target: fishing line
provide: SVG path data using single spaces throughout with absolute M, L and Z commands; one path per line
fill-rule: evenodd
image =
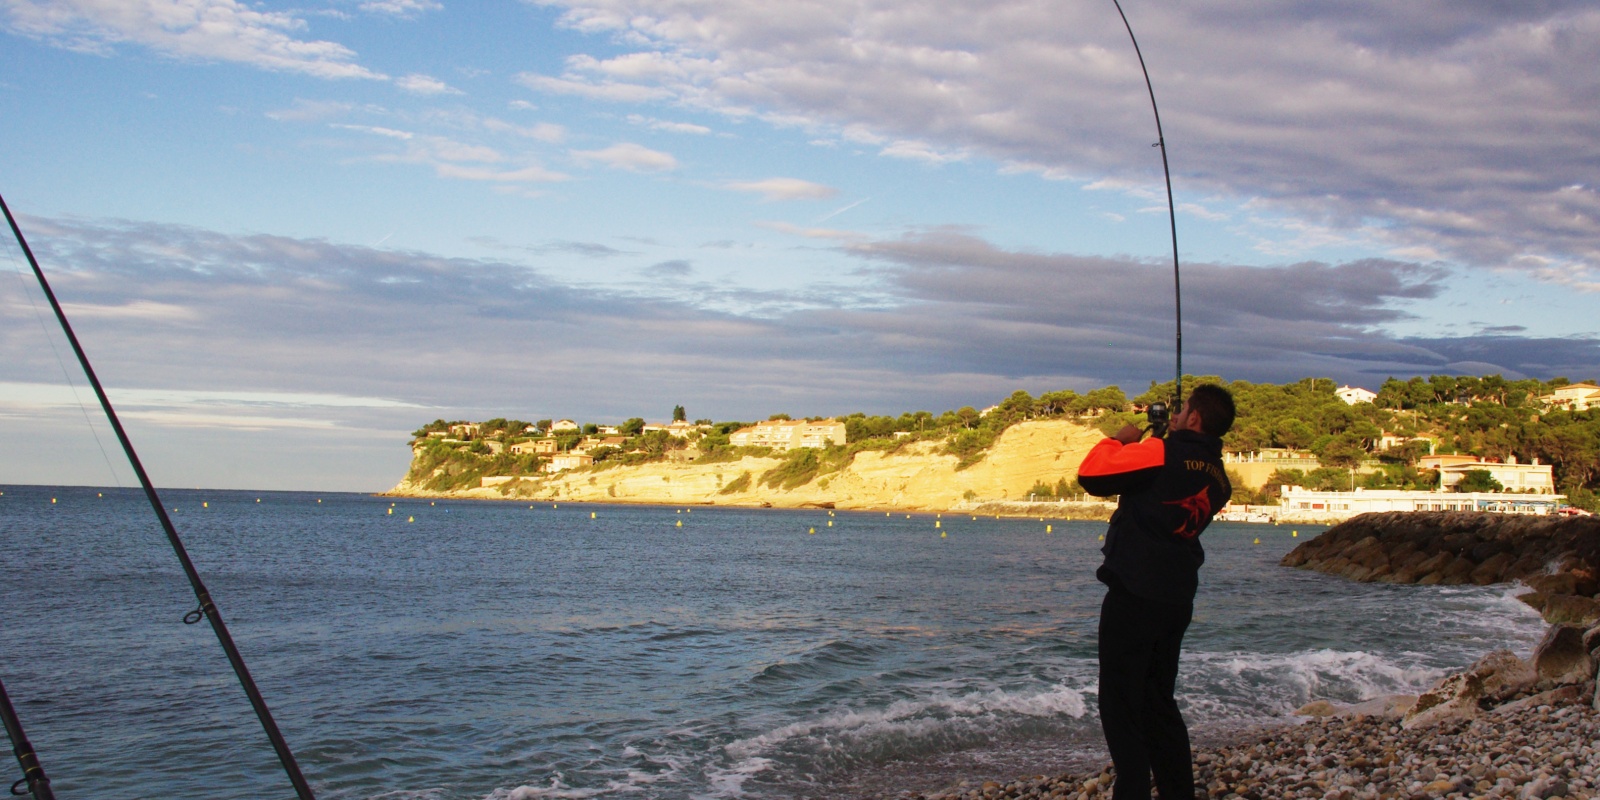
M 195 624 L 202 618 L 208 619 L 235 673 L 276 752 L 283 767 L 301 800 L 315 800 L 311 790 L 252 678 L 220 614 L 203 583 L 161 501 L 56 297 L 4 199 L 0 196 L 0 208 L 30 265 L 111 425 L 196 595 L 198 606 L 183 617 L 186 624 Z
M 1155 96 L 1149 73 L 1130 23 L 1118 0 L 1113 0 L 1133 44 L 1147 87 L 1154 115 L 1158 138 L 1152 146 L 1160 149 L 1166 186 L 1173 255 L 1173 275 L 1175 310 L 1175 328 L 1176 376 L 1174 406 L 1180 407 L 1183 400 L 1182 387 L 1183 372 L 1182 366 L 1181 288 L 1180 281 L 1178 245 L 1174 201 L 1168 157 Z
M 65 382 L 71 392 L 78 407 L 107 467 L 112 480 L 118 488 L 122 488 L 123 484 L 100 437 L 76 384 L 72 378 L 44 319 L 42 311 L 34 299 L 19 264 L 13 258 L 12 263 L 18 267 L 14 273 L 21 293 L 27 300 L 34 313 L 37 322 L 61 370 Z

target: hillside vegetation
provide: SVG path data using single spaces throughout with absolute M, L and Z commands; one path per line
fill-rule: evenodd
M 697 502 L 760 504 L 854 502 L 873 507 L 893 505 L 890 478 L 871 491 L 855 485 L 856 501 L 842 501 L 843 493 L 860 475 L 898 462 L 897 473 L 931 469 L 943 476 L 936 496 L 972 500 L 1076 496 L 1075 467 L 1088 443 L 1128 422 L 1142 423 L 1145 404 L 1171 395 L 1171 381 L 1131 398 L 1114 385 L 1082 394 L 1067 389 L 1035 396 L 1019 390 L 984 412 L 967 406 L 937 414 L 921 410 L 892 417 L 859 413 L 839 418 L 848 433 L 845 444 L 777 453 L 767 448 L 732 447 L 728 436 L 747 423 L 701 421 L 706 427 L 680 439 L 659 430 L 645 432 L 642 418 L 627 420 L 610 444 L 589 449 L 595 465 L 550 475 L 543 473 L 544 456 L 511 454 L 509 445 L 546 435 L 550 421 L 489 420 L 478 424 L 477 436 L 465 441 L 437 435 L 460 423 L 437 420 L 414 433 L 412 467 L 394 493 L 407 494 L 628 499 L 644 502 L 687 502 L 692 490 L 666 490 L 674 481 L 710 481 Z M 1256 486 L 1236 479 L 1236 502 L 1273 502 L 1277 487 L 1288 482 L 1313 488 L 1348 488 L 1353 468 L 1366 488 L 1433 488 L 1438 476 L 1416 465 L 1429 451 L 1552 464 L 1558 488 L 1573 504 L 1596 511 L 1600 477 L 1600 409 L 1573 411 L 1544 408 L 1537 399 L 1570 381 L 1505 380 L 1499 376 L 1388 379 L 1373 402 L 1348 405 L 1337 397 L 1333 381 L 1314 377 L 1287 384 L 1257 384 L 1205 376 L 1185 379 L 1186 387 L 1203 381 L 1228 385 L 1238 401 L 1239 419 L 1223 444 L 1237 454 L 1278 447 L 1311 453 L 1316 467 L 1278 471 Z M 598 424 L 552 436 L 563 451 L 599 433 Z M 1050 470 L 1000 463 L 963 480 L 961 475 L 988 462 L 1014 459 L 1051 464 Z M 1016 435 L 1011 447 L 997 447 L 1020 424 L 1049 435 Z M 479 488 L 484 477 L 510 478 L 496 487 Z M 646 475 L 660 487 L 648 487 L 632 478 Z M 1006 474 L 998 484 L 977 475 Z

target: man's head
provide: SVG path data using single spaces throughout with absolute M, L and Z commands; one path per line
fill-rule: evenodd
M 1211 436 L 1220 437 L 1226 434 L 1231 428 L 1235 418 L 1235 406 L 1231 393 L 1223 387 L 1212 384 L 1202 384 L 1193 389 L 1181 413 L 1173 419 L 1172 429 L 1183 429 L 1199 431 Z

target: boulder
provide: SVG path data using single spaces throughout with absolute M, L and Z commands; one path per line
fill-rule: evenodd
M 1340 716 L 1359 718 L 1372 716 L 1393 719 L 1400 719 L 1416 704 L 1417 696 L 1411 695 L 1388 695 L 1369 700 L 1347 707 L 1339 709 Z
M 1567 685 L 1496 707 L 1490 713 L 1497 716 L 1510 714 L 1544 705 L 1557 706 L 1574 704 L 1582 701 L 1584 694 L 1583 687 L 1576 685 Z
M 1487 557 L 1469 576 L 1471 582 L 1477 585 L 1485 585 L 1505 581 L 1504 572 L 1515 560 L 1510 553 L 1500 552 L 1500 553 Z
M 1555 574 L 1543 574 L 1527 577 L 1522 580 L 1531 590 L 1548 595 L 1556 595 L 1560 594 L 1569 595 L 1574 594 L 1576 589 L 1576 580 L 1573 575 L 1566 573 L 1559 573 Z
M 1574 625 L 1553 624 L 1533 652 L 1533 666 L 1540 680 L 1558 684 L 1571 684 L 1582 683 L 1594 675 L 1594 662 L 1583 646 L 1583 629 Z
M 1600 601 L 1594 598 L 1575 595 L 1554 594 L 1547 597 L 1542 608 L 1542 613 L 1546 621 L 1552 624 L 1567 624 L 1588 627 L 1600 621 Z
M 1418 697 L 1416 703 L 1402 717 L 1402 727 L 1408 729 L 1436 725 L 1444 722 L 1470 719 L 1480 714 L 1479 701 L 1483 695 L 1482 677 L 1469 672 L 1445 676 L 1434 687 Z
M 1338 715 L 1339 710 L 1334 704 L 1326 700 L 1314 700 L 1302 706 L 1293 712 L 1295 716 L 1318 717 L 1326 717 Z
M 1334 717 L 1353 718 L 1378 717 L 1390 719 L 1399 719 L 1416 704 L 1417 697 L 1413 695 L 1385 695 L 1352 705 L 1339 705 L 1326 700 L 1314 700 L 1302 706 L 1293 713 L 1297 716 L 1316 717 Z
M 1597 625 L 1585 631 L 1583 635 L 1583 648 L 1592 655 L 1597 648 L 1600 648 L 1600 625 Z
M 1533 686 L 1539 678 L 1533 664 L 1518 657 L 1511 650 L 1496 650 L 1480 658 L 1468 672 L 1478 677 L 1481 682 L 1483 696 L 1490 700 L 1496 700 L 1517 694 Z

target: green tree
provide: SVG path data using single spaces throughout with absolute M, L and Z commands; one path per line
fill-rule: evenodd
M 672 421 L 677 422 L 687 421 L 687 416 L 684 406 L 680 405 L 675 405 L 672 414 Z
M 645 421 L 641 418 L 636 417 L 627 419 L 618 429 L 623 435 L 630 436 L 637 436 L 643 432 Z
M 1461 480 L 1455 485 L 1454 490 L 1461 493 L 1484 492 L 1499 492 L 1504 488 L 1492 475 L 1489 470 L 1468 470 L 1463 473 Z

